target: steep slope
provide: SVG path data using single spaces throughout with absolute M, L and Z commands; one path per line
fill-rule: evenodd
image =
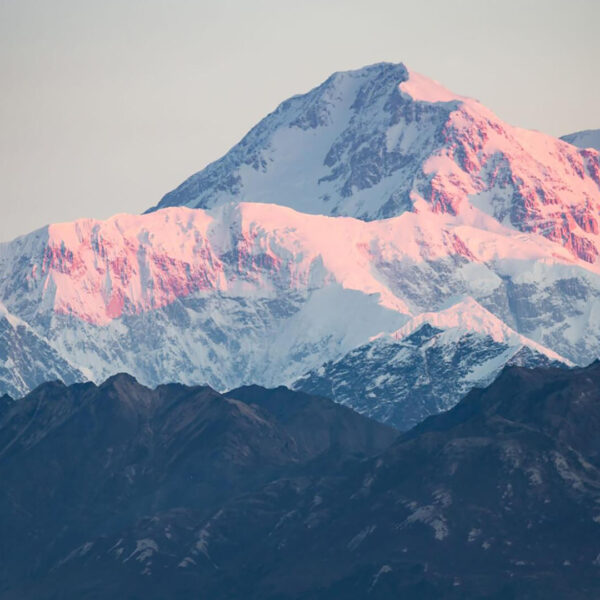
M 270 386 L 290 383 L 329 360 L 336 360 L 381 333 L 391 333 L 422 312 L 437 312 L 458 298 L 471 297 L 514 330 L 574 362 L 587 363 L 597 351 L 600 334 L 600 278 L 597 267 L 573 256 L 568 250 L 536 234 L 521 234 L 482 214 L 458 215 L 407 212 L 396 218 L 370 222 L 355 219 L 302 214 L 285 207 L 250 203 L 218 207 L 209 211 L 176 207 L 141 216 L 119 215 L 105 221 L 84 220 L 55 225 L 0 246 L 0 302 L 51 344 L 66 360 L 98 382 L 118 371 L 129 371 L 147 386 L 170 381 L 208 384 L 221 391 L 253 382 Z
M 225 397 L 238 399 L 245 403 L 265 410 L 276 418 L 279 424 L 315 456 L 327 455 L 329 462 L 337 457 L 348 457 L 358 454 L 363 456 L 390 439 L 381 428 L 365 427 L 365 422 L 357 417 L 357 413 L 332 402 L 324 402 L 322 397 L 291 390 L 282 386 L 275 389 L 266 390 L 259 386 L 246 386 L 226 393 Z
M 108 553 L 134 565 L 151 564 L 153 553 L 168 546 L 179 552 L 182 536 L 190 535 L 189 525 L 212 516 L 228 499 L 250 492 L 285 473 L 300 475 L 316 461 L 327 469 L 338 469 L 345 460 L 373 455 L 388 446 L 397 435 L 394 430 L 367 419 L 328 400 L 280 390 L 270 391 L 257 388 L 251 389 L 252 404 L 218 394 L 209 388 L 168 385 L 151 390 L 142 386 L 129 376 L 119 374 L 98 387 L 90 383 L 67 386 L 57 383 L 44 384 L 20 401 L 0 400 L 0 474 L 3 490 L 0 496 L 0 548 L 3 558 L 0 568 L 0 597 L 51 597 L 51 593 L 39 583 L 52 578 L 55 570 L 75 557 L 84 557 L 93 547 L 125 529 L 142 529 L 151 524 L 161 533 L 158 541 L 142 536 L 126 554 L 126 537 Z M 81 591 L 61 587 L 61 597 L 94 597 L 95 580 L 80 579 Z M 262 395 L 278 394 L 278 413 L 271 413 L 261 401 Z M 117 581 L 121 598 L 131 597 L 126 582 Z M 291 421 L 284 416 L 287 404 L 295 416 Z
M 528 598 L 533 600 L 586 599 L 600 595 L 598 528 L 600 496 L 600 362 L 582 370 L 506 368 L 491 387 L 473 391 L 450 412 L 430 418 L 371 459 L 350 461 L 341 470 L 337 458 L 325 453 L 300 473 L 287 469 L 260 489 L 231 497 L 206 519 L 186 512 L 182 502 L 178 510 L 159 514 L 150 512 L 133 526 L 122 525 L 106 536 L 87 537 L 56 564 L 54 557 L 22 587 L 16 586 L 3 597 L 24 600 L 56 591 L 74 597 L 102 599 L 116 596 L 131 598 L 196 597 L 199 593 L 216 600 L 310 598 L 316 600 L 339 600 L 343 598 L 480 599 Z M 293 419 L 295 430 L 312 429 L 315 421 L 307 415 Z
M 409 429 L 430 415 L 444 411 L 454 406 L 471 388 L 488 386 L 508 363 L 524 366 L 567 366 L 568 361 L 515 332 L 473 300 L 467 299 L 436 313 L 424 313 L 414 318 L 392 335 L 379 337 L 335 361 L 330 361 L 305 375 L 294 383 L 294 389 L 329 397 L 370 417 L 393 425 L 400 430 Z
M 408 210 L 441 212 L 456 215 L 478 208 L 502 223 L 524 232 L 536 232 L 568 248 L 576 256 L 595 263 L 600 247 L 598 216 L 600 201 L 600 156 L 595 150 L 582 150 L 543 134 L 509 126 L 476 101 L 455 94 L 400 64 L 380 63 L 354 71 L 336 73 L 312 91 L 285 101 L 246 135 L 230 152 L 181 184 L 178 188 L 164 197 L 156 208 L 176 205 L 206 208 L 236 200 L 280 204 L 308 213 L 350 216 L 368 220 L 394 217 Z
M 120 215 L 106 221 L 85 220 L 53 226 L 0 246 L 0 302 L 44 338 L 49 339 L 64 358 L 98 382 L 118 370 L 128 370 L 147 385 L 176 380 L 186 383 L 206 382 L 221 390 L 252 382 L 270 386 L 290 382 L 327 361 L 339 358 L 381 332 L 391 333 L 417 314 L 439 310 L 456 297 L 470 296 L 518 332 L 576 362 L 586 362 L 597 351 L 600 328 L 599 308 L 600 280 L 597 267 L 572 256 L 568 250 L 535 234 L 521 234 L 479 214 L 468 216 L 405 213 L 399 217 L 375 222 L 301 214 L 284 207 L 250 204 L 224 206 L 209 211 L 172 208 L 142 216 Z
M 597 130 L 586 130 L 573 133 L 563 136 L 560 139 L 580 148 L 591 148 L 600 151 L 600 130 L 596 129 Z
M 0 302 L 0 390 L 14 397 L 20 397 L 32 389 L 50 379 L 59 379 L 69 384 L 88 379 L 90 374 L 84 370 L 74 366 L 44 338 L 23 321 L 8 312 Z
M 600 338 L 600 263 L 597 259 L 598 152 L 506 125 L 476 101 L 456 95 L 400 65 L 380 64 L 334 75 L 310 93 L 290 99 L 262 121 L 229 154 L 183 184 L 160 204 L 167 207 L 142 216 L 118 215 L 105 221 L 85 220 L 51 225 L 0 247 L 0 302 L 57 352 L 48 358 L 48 377 L 60 376 L 65 362 L 97 383 L 118 371 L 130 372 L 146 385 L 168 382 L 206 383 L 221 391 L 252 383 L 270 386 L 289 384 L 327 362 L 336 361 L 380 334 L 390 334 L 421 314 L 437 312 L 469 296 L 514 331 L 577 364 L 586 364 L 597 355 Z M 40 381 L 11 356 L 16 366 L 2 375 L 0 390 L 32 389 Z

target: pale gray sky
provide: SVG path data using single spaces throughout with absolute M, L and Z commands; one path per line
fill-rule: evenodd
M 104 218 L 118 212 L 141 212 L 191 174 L 222 155 L 277 104 L 293 94 L 308 91 L 334 71 L 355 68 L 378 61 L 402 62 L 458 93 L 477 98 L 510 123 L 559 135 L 582 129 L 600 127 L 600 3 L 596 0 L 411 0 L 328 1 L 246 0 L 242 1 L 140 0 L 0 0 L 0 240 L 7 240 L 45 224 L 82 217 Z

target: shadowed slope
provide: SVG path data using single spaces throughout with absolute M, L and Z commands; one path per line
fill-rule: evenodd
M 335 440 L 352 440 L 345 433 L 365 421 L 342 408 L 336 409 L 343 425 L 336 431 L 325 401 L 279 389 L 267 391 L 252 387 L 235 391 L 246 409 L 227 403 L 222 410 L 245 413 L 249 420 L 220 434 L 215 453 L 226 447 L 231 468 L 224 478 L 251 477 L 255 485 L 215 503 L 209 516 L 203 512 L 196 481 L 180 489 L 181 499 L 169 510 L 158 510 L 171 487 L 171 474 L 155 470 L 153 493 L 136 496 L 133 513 L 118 512 L 93 534 L 88 527 L 86 537 L 43 553 L 47 563 L 28 564 L 29 571 L 10 569 L 12 592 L 8 593 L 8 573 L 4 573 L 5 598 L 39 598 L 40 590 L 53 590 L 83 598 L 190 598 L 200 593 L 212 599 L 287 599 L 340 600 L 346 598 L 473 599 L 587 599 L 600 594 L 598 527 L 600 520 L 600 362 L 583 369 L 565 369 L 508 367 L 489 388 L 474 390 L 450 412 L 430 418 L 372 458 L 340 460 L 374 447 L 358 435 L 359 449 L 335 445 Z M 73 501 L 68 527 L 83 513 L 106 512 L 106 505 L 97 501 L 76 509 L 81 499 Z M 272 470 L 268 481 L 258 482 L 265 473 L 251 458 L 258 455 Z M 69 481 L 74 490 L 89 487 L 90 481 Z M 27 536 L 20 538 L 23 550 L 37 543 Z M 216 460 L 214 476 L 219 480 L 225 464 Z M 282 434 L 267 435 L 263 419 Z M 29 518 L 16 512 L 11 508 L 22 528 Z M 178 395 L 181 386 L 160 391 Z M 219 401 L 212 391 L 201 389 L 214 402 Z M 143 455 L 138 454 L 133 465 L 144 465 Z M 294 439 L 296 447 L 285 446 L 285 439 Z M 298 460 L 303 451 L 314 460 Z M 6 481 L 6 457 L 0 464 Z M 134 477 L 132 490 L 140 490 Z
M 352 456 L 370 456 L 388 446 L 397 433 L 328 400 L 282 390 L 273 392 L 259 388 L 252 388 L 253 404 L 221 395 L 207 387 L 188 387 L 177 384 L 163 385 L 151 391 L 127 375 L 116 375 L 98 387 L 91 383 L 68 386 L 56 382 L 42 385 L 21 400 L 0 399 L 0 523 L 1 535 L 0 597 L 26 597 L 29 583 L 37 590 L 32 597 L 44 597 L 34 582 L 46 580 L 64 562 L 87 553 L 92 546 L 121 533 L 165 521 L 160 536 L 169 544 L 169 530 L 204 521 L 229 500 L 260 487 L 283 474 L 302 474 L 316 460 L 328 468 L 337 468 Z M 283 404 L 293 405 L 294 418 L 291 423 L 268 410 L 260 405 L 261 396 L 275 393 Z M 301 421 L 311 425 L 303 430 Z

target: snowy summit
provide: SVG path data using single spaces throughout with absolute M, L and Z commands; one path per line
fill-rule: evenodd
M 344 390 L 360 357 L 368 359 L 363 379 L 365 395 L 357 401 L 341 393 L 337 399 L 401 427 L 454 404 L 467 390 L 459 382 L 477 385 L 489 381 L 506 364 L 588 364 L 596 355 L 600 342 L 600 153 L 540 133 L 512 127 L 481 105 L 399 65 L 383 63 L 334 75 L 310 92 L 287 100 L 249 132 L 228 154 L 185 181 L 145 215 L 117 215 L 104 221 L 88 219 L 54 224 L 0 246 L 0 335 L 8 351 L 0 357 L 0 392 L 21 395 L 48 378 L 100 381 L 122 370 L 149 386 L 173 380 L 191 384 L 207 383 L 220 391 L 250 383 Z M 434 400 L 441 381 L 448 381 L 443 399 L 404 411 L 411 401 L 409 391 L 393 383 L 429 360 L 445 367 L 422 374 Z M 392 364 L 396 374 L 385 386 L 381 378 Z M 377 391 L 386 390 L 386 406 Z

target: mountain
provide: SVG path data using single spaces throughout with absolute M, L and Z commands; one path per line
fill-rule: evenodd
M 313 91 L 283 103 L 224 157 L 169 194 L 156 210 L 144 215 L 117 215 L 105 221 L 87 219 L 54 224 L 0 246 L 0 301 L 9 313 L 48 345 L 48 377 L 62 377 L 66 365 L 97 384 L 118 371 L 130 372 L 143 384 L 152 386 L 171 381 L 208 385 L 222 391 L 253 383 L 267 386 L 288 385 L 378 338 L 385 339 L 422 314 L 438 313 L 454 305 L 470 310 L 469 298 L 531 344 L 544 347 L 534 356 L 559 356 L 558 360 L 584 365 L 597 356 L 600 338 L 600 262 L 596 259 L 599 155 L 538 133 L 510 127 L 474 100 L 455 95 L 401 65 L 381 64 L 334 75 Z M 0 371 L 0 390 L 23 396 L 40 382 L 11 354 Z M 469 372 L 474 354 L 466 352 L 463 364 L 442 376 Z M 464 319 L 463 334 L 480 336 L 474 320 Z M 464 392 L 456 378 L 448 387 Z
M 347 216 L 370 220 L 393 217 L 408 211 L 457 215 L 481 212 L 521 232 L 535 232 L 568 248 L 575 255 L 591 263 L 597 260 L 599 245 L 598 216 L 600 201 L 600 156 L 596 150 L 581 150 L 544 134 L 509 126 L 475 100 L 457 95 L 400 64 L 380 63 L 354 71 L 337 73 L 306 94 L 288 99 L 256 126 L 222 158 L 186 180 L 155 207 L 180 206 L 207 208 L 236 200 L 285 205 L 306 213 Z
M 0 400 L 0 476 L 4 487 L 0 499 L 1 542 L 0 589 L 1 598 L 105 597 L 95 578 L 78 580 L 76 590 L 54 578 L 74 557 L 82 557 L 114 535 L 151 526 L 162 529 L 160 545 L 178 552 L 191 524 L 208 518 L 233 497 L 240 497 L 284 475 L 306 476 L 314 463 L 337 472 L 345 461 L 373 455 L 389 446 L 397 432 L 327 400 L 285 390 L 267 390 L 255 387 L 238 391 L 244 400 L 238 400 L 235 393 L 225 397 L 207 387 L 188 387 L 174 383 L 150 390 L 130 376 L 119 373 L 101 385 L 46 383 L 16 403 L 6 398 Z M 136 566 L 150 562 L 156 543 L 141 537 L 137 549 L 124 555 L 118 543 L 107 556 L 118 556 Z M 136 597 L 127 579 L 117 577 L 114 581 L 122 598 Z
M 0 465 L 4 494 L 0 495 L 3 551 L 1 594 L 3 599 L 56 598 L 172 598 L 209 597 L 215 600 L 307 598 L 325 600 L 348 598 L 467 599 L 587 599 L 600 595 L 598 527 L 600 496 L 600 362 L 583 369 L 507 367 L 488 388 L 472 390 L 454 409 L 428 419 L 394 441 L 389 430 L 328 401 L 280 389 L 243 388 L 224 398 L 211 390 L 173 385 L 148 390 L 122 375 L 101 386 L 46 384 L 4 412 L 0 422 Z
M 424 313 L 413 319 L 394 334 L 381 336 L 366 344 L 355 349 L 336 361 L 330 361 L 305 375 L 294 383 L 294 388 L 309 393 L 328 397 L 374 419 L 391 424 L 401 430 L 408 430 L 429 416 L 452 408 L 471 388 L 488 386 L 506 365 L 533 366 L 568 366 L 564 359 L 518 334 L 470 298 L 437 313 Z
M 560 139 L 580 148 L 591 148 L 600 151 L 600 130 L 585 130 L 562 136 Z
M 285 207 L 247 203 L 206 210 L 175 207 L 140 216 L 118 215 L 106 221 L 85 220 L 55 225 L 0 246 L 0 299 L 9 311 L 50 342 L 61 357 L 98 382 L 118 371 L 129 371 L 147 386 L 174 380 L 189 384 L 206 383 L 221 391 L 254 382 L 269 386 L 290 383 L 329 360 L 336 360 L 380 333 L 391 333 L 422 312 L 438 311 L 461 297 L 471 297 L 513 329 L 574 362 L 585 362 L 597 351 L 600 327 L 596 316 L 600 293 L 600 280 L 595 266 L 572 256 L 568 250 L 534 234 L 525 235 L 497 224 L 492 231 L 446 215 L 406 213 L 392 219 L 370 222 L 355 219 L 302 214 Z
M 74 366 L 53 347 L 50 342 L 39 334 L 26 323 L 8 312 L 4 306 L 0 303 L 0 379 L 2 392 L 16 397 L 50 379 L 59 379 L 69 384 L 89 378 L 90 374 L 81 369 Z

